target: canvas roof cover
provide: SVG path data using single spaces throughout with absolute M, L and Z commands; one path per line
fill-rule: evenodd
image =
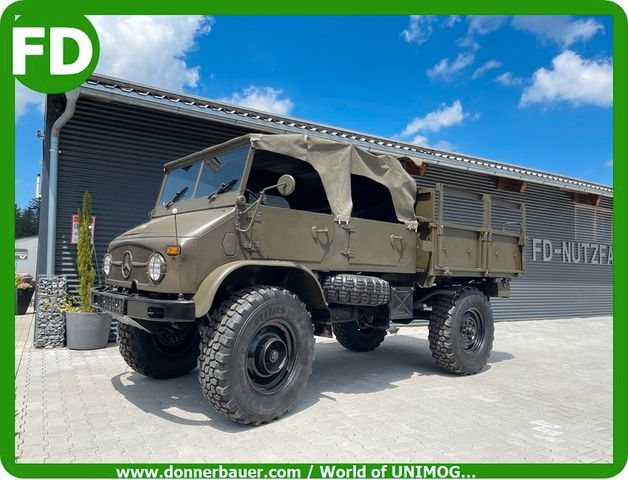
M 387 154 L 375 154 L 348 142 L 335 141 L 304 134 L 248 134 L 252 148 L 281 154 L 310 163 L 319 174 L 333 214 L 338 221 L 348 222 L 352 212 L 351 175 L 358 175 L 367 177 L 383 185 L 389 190 L 398 220 L 404 223 L 409 229 L 416 229 L 417 225 L 414 209 L 416 197 L 416 182 L 403 167 L 400 160 L 412 161 L 417 166 L 421 166 L 421 160 L 405 156 L 395 156 Z

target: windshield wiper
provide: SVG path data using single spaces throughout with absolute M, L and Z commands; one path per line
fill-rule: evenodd
M 220 194 L 224 193 L 229 190 L 237 183 L 239 179 L 235 178 L 226 183 L 222 183 L 220 187 L 215 191 L 209 195 L 208 195 L 207 199 L 209 200 L 209 203 L 213 202 Z
M 188 185 L 176 193 L 173 197 L 169 202 L 165 204 L 165 208 L 168 209 L 172 207 L 172 205 L 182 198 L 187 192 L 189 189 Z

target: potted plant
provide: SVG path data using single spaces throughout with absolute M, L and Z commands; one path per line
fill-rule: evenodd
M 94 282 L 95 270 L 92 262 L 93 254 L 91 223 L 92 216 L 91 203 L 91 195 L 85 191 L 83 198 L 82 206 L 79 211 L 77 257 L 77 268 L 79 279 L 79 304 L 76 308 L 70 304 L 66 306 L 66 324 L 67 344 L 68 348 L 78 350 L 85 350 L 102 348 L 107 345 L 111 321 L 110 315 L 95 311 L 91 305 L 89 295 Z
M 32 277 L 27 276 L 15 275 L 15 307 L 16 315 L 22 315 L 26 314 L 32 298 L 34 290 L 32 283 Z

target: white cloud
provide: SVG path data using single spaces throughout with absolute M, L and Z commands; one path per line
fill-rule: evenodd
M 410 22 L 407 28 L 401 32 L 402 38 L 408 43 L 413 43 L 420 45 L 426 42 L 433 33 L 433 24 L 436 20 L 436 16 L 430 15 L 410 15 Z
M 504 72 L 495 78 L 496 82 L 503 86 L 512 86 L 519 85 L 524 81 L 520 77 L 516 77 L 512 72 Z
M 613 159 L 612 159 L 605 161 L 605 166 L 609 168 L 613 168 Z
M 428 69 L 427 73 L 430 78 L 435 78 L 439 77 L 444 78 L 450 77 L 455 75 L 473 63 L 474 59 L 474 55 L 470 53 L 460 53 L 453 62 L 450 63 L 449 59 L 445 58 L 441 59 L 438 63 L 429 69 Z
M 459 100 L 455 100 L 451 105 L 441 104 L 438 109 L 423 116 L 414 118 L 404 129 L 400 136 L 405 137 L 415 135 L 421 132 L 437 132 L 444 128 L 462 123 L 465 117 L 462 105 Z M 415 139 L 427 140 L 421 133 L 421 137 L 415 137 Z
M 279 89 L 275 89 L 267 86 L 263 87 L 259 87 L 251 85 L 243 90 L 242 93 L 234 93 L 231 97 L 219 99 L 222 101 L 261 111 L 283 115 L 289 114 L 295 104 L 288 98 L 280 98 L 283 91 Z
M 411 15 L 408 27 L 401 32 L 401 37 L 408 43 L 413 43 L 420 45 L 426 42 L 433 33 L 435 24 L 440 28 L 451 28 L 461 21 L 461 17 L 456 15 L 440 17 L 433 15 Z
M 563 47 L 568 47 L 572 44 L 578 41 L 586 41 L 599 32 L 604 32 L 604 27 L 599 22 L 591 18 L 575 20 L 569 16 L 552 15 L 548 16 L 535 15 L 537 16 L 514 16 L 512 22 L 513 27 L 519 30 L 528 32 L 541 38 L 551 40 L 557 43 Z
M 15 122 L 17 123 L 21 117 L 32 111 L 32 107 L 36 107 L 41 112 L 43 112 L 45 96 L 26 87 L 16 80 L 15 81 Z
M 495 31 L 502 27 L 502 26 L 506 21 L 508 17 L 500 15 L 482 15 L 478 16 L 467 16 L 468 26 L 468 33 L 471 34 L 476 33 L 479 35 L 484 35 Z
M 501 67 L 501 62 L 494 60 L 489 60 L 476 69 L 472 76 L 472 79 L 476 79 L 481 77 L 487 72 L 494 69 Z
M 96 72 L 134 81 L 152 84 L 165 88 L 180 90 L 197 85 L 200 77 L 199 67 L 192 67 L 187 64 L 185 55 L 195 48 L 195 38 L 209 32 L 213 23 L 212 17 L 190 16 L 93 16 L 89 18 L 98 32 L 100 43 L 100 57 Z M 16 121 L 36 106 L 43 110 L 44 96 L 25 87 L 16 81 Z
M 97 31 L 100 41 L 100 57 L 96 72 L 134 81 L 152 84 L 165 88 L 179 90 L 197 86 L 200 76 L 200 67 L 187 65 L 186 55 L 195 48 L 197 37 L 206 34 L 211 30 L 214 18 L 199 16 L 168 16 L 157 15 L 153 16 L 93 16 L 89 17 Z
M 430 146 L 437 150 L 442 150 L 449 151 L 454 150 L 454 145 L 450 142 L 446 140 L 441 140 Z
M 566 50 L 552 60 L 552 69 L 541 68 L 534 73 L 532 85 L 523 90 L 519 106 L 524 107 L 536 103 L 547 103 L 565 101 L 577 106 L 583 104 L 590 104 L 602 107 L 612 107 L 613 95 L 613 68 L 611 59 L 595 60 L 585 60 L 571 50 Z
M 411 139 L 409 143 L 420 146 L 430 148 L 437 150 L 451 151 L 454 150 L 454 145 L 450 142 L 446 140 L 440 140 L 434 143 L 430 142 L 426 136 L 418 135 Z
M 471 35 L 467 35 L 467 36 L 461 38 L 457 40 L 457 44 L 462 48 L 469 50 L 471 52 L 476 52 L 480 47 L 479 45 Z
M 462 19 L 460 15 L 450 15 L 445 19 L 444 23 L 446 27 L 450 28 L 454 26 L 458 23 L 462 21 Z
M 462 123 L 468 116 L 463 110 L 462 103 L 458 100 L 454 100 L 451 105 L 441 104 L 438 109 L 423 116 L 414 118 L 397 137 L 402 138 L 411 138 L 408 141 L 413 144 L 440 150 L 453 150 L 452 144 L 444 139 L 433 143 L 427 137 L 426 132 L 438 132 L 445 128 Z M 477 113 L 472 119 L 479 117 Z
M 418 134 L 409 142 L 413 144 L 425 146 L 428 144 L 428 140 L 427 136 L 422 135 Z

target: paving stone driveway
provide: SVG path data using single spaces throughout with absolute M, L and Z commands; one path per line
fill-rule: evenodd
M 143 377 L 128 369 L 114 345 L 99 351 L 37 350 L 32 347 L 31 315 L 16 318 L 16 457 L 18 462 L 154 462 L 305 461 L 564 462 L 610 462 L 612 458 L 612 389 L 611 368 L 612 320 L 606 318 L 498 323 L 493 354 L 486 369 L 476 376 L 456 377 L 441 372 L 433 365 L 427 343 L 427 327 L 406 327 L 387 338 L 380 349 L 366 354 L 348 352 L 332 340 L 317 340 L 314 370 L 304 397 L 293 412 L 277 422 L 256 428 L 237 425 L 221 417 L 202 398 L 195 371 L 179 379 L 155 381 Z

